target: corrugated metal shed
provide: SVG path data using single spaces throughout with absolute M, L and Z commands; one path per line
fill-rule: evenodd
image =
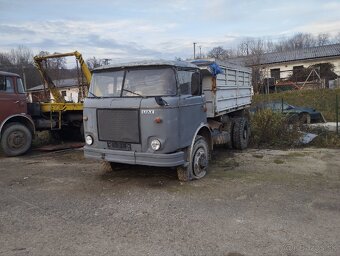
M 333 57 L 340 57 L 340 44 L 335 44 L 331 45 L 328 45 L 308 48 L 288 51 L 282 52 L 269 53 L 261 55 L 259 59 L 259 64 L 269 64 L 286 62 L 302 60 L 313 59 Z M 233 58 L 228 60 L 238 63 L 247 63 L 247 59 L 250 57 L 241 57 L 237 58 Z

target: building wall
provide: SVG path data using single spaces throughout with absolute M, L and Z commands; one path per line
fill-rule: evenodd
M 270 70 L 279 68 L 280 70 L 280 78 L 286 78 L 290 75 L 292 74 L 293 68 L 295 66 L 302 66 L 306 68 L 312 65 L 320 63 L 330 63 L 334 65 L 335 67 L 334 71 L 339 77 L 340 75 L 340 56 L 336 58 L 320 59 L 311 60 L 299 61 L 288 62 L 284 63 L 268 64 L 262 66 L 262 70 L 266 78 L 267 77 L 271 77 L 271 75 Z
M 77 103 L 78 101 L 78 97 L 79 89 L 77 88 L 60 88 L 59 91 L 61 93 L 65 92 L 63 93 L 65 94 L 64 98 L 66 102 L 70 102 Z M 38 91 L 34 92 L 29 92 L 29 96 L 28 94 L 29 100 L 31 102 L 36 102 L 43 101 L 44 97 L 45 99 L 44 92 L 45 91 Z M 54 99 L 53 95 L 51 93 L 49 98 Z
M 78 101 L 78 97 L 79 89 L 77 88 L 67 88 L 63 89 L 59 89 L 60 93 L 65 92 L 66 94 L 66 96 L 64 98 L 66 102 L 70 102 L 77 103 Z

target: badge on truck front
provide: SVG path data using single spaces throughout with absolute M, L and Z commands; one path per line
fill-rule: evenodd
M 154 114 L 154 110 L 141 110 L 141 113 L 144 114 Z

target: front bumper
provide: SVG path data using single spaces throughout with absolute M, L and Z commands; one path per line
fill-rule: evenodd
M 186 162 L 184 159 L 184 152 L 178 152 L 167 154 L 144 153 L 131 151 L 123 151 L 115 150 L 101 149 L 93 148 L 89 146 L 84 146 L 84 156 L 87 158 L 91 158 L 113 162 L 131 164 L 143 165 L 165 167 L 173 167 L 186 164 Z

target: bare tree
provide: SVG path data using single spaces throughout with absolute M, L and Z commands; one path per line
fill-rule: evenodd
M 95 57 L 93 57 L 86 60 L 87 65 L 91 70 L 95 68 L 103 65 L 103 61 L 102 60 Z
M 24 46 L 18 46 L 16 49 L 12 49 L 9 54 L 11 63 L 14 65 L 25 65 L 32 64 L 33 58 L 33 52 L 28 48 Z
M 243 40 L 238 46 L 237 51 L 237 55 L 240 56 L 249 56 L 247 55 L 251 54 L 250 49 L 253 39 L 251 38 L 247 38 Z
M 331 43 L 330 39 L 330 35 L 327 33 L 320 33 L 319 35 L 318 33 L 317 40 L 317 46 L 322 46 L 327 45 Z
M 218 46 L 209 51 L 207 55 L 208 58 L 215 58 L 221 60 L 225 60 L 229 58 L 231 54 L 232 53 L 220 46 Z
M 54 70 L 66 69 L 66 59 L 65 57 L 62 57 L 58 58 L 50 58 L 45 60 L 44 63 L 48 69 L 56 69 Z M 51 54 L 47 51 L 42 51 L 37 55 L 40 56 L 46 56 Z M 55 52 L 54 54 L 60 54 L 56 52 Z
M 12 66 L 13 65 L 11 61 L 10 55 L 7 53 L 0 53 L 0 67 L 1 69 L 5 69 Z
M 340 32 L 338 32 L 338 33 L 334 38 L 334 42 L 336 43 L 340 43 Z
M 276 49 L 275 48 L 276 44 L 272 41 L 271 40 L 268 40 L 264 43 L 266 43 L 266 47 L 264 48 L 266 48 L 266 52 L 275 52 Z

